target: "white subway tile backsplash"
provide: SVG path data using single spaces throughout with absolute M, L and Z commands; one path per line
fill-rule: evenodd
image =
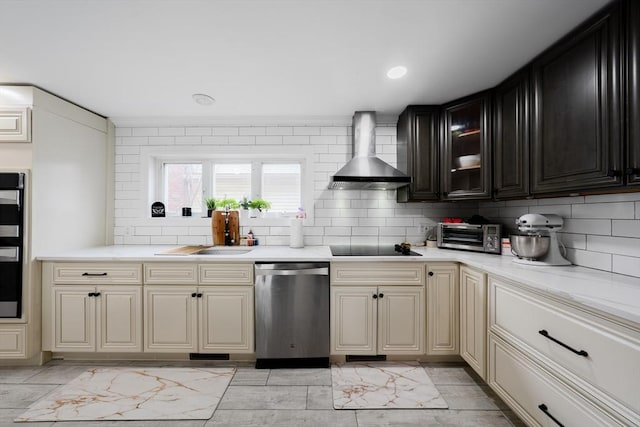
M 612 220 L 612 235 L 615 236 L 629 237 L 640 238 L 640 220 Z
M 183 127 L 164 127 L 158 129 L 158 136 L 184 136 L 185 134 L 185 128 Z
M 640 277 L 640 258 L 620 255 L 613 255 L 613 267 L 612 272 L 622 274 L 638 277 Z
M 256 137 L 254 136 L 229 136 L 229 144 L 232 145 L 255 145 L 255 141 Z
M 568 248 L 580 249 L 585 250 L 586 248 L 586 235 L 582 234 L 564 233 L 559 233 L 558 237 L 562 244 L 564 244 Z
M 574 264 L 590 268 L 607 271 L 612 271 L 612 255 L 608 253 L 593 252 L 576 249 L 567 248 L 567 258 Z
M 212 129 L 209 127 L 187 127 L 185 130 L 185 135 L 190 136 L 211 136 L 212 134 Z
M 289 136 L 293 135 L 293 128 L 291 127 L 267 127 L 266 130 L 266 135 L 281 136 Z
M 582 219 L 564 218 L 563 232 L 601 235 L 611 235 L 611 220 L 605 219 Z
M 572 206 L 572 218 L 597 218 L 620 219 L 634 219 L 634 206 L 633 202 L 612 202 L 610 203 L 591 203 Z
M 178 144 L 187 154 L 190 147 L 225 145 L 273 147 L 273 153 L 295 145 L 312 149 L 314 200 L 312 208 L 315 215 L 312 225 L 304 226 L 305 245 L 360 244 L 393 244 L 405 240 L 412 241 L 422 238 L 422 225 L 434 225 L 446 216 L 468 217 L 479 214 L 513 228 L 515 218 L 526 213 L 555 213 L 565 218 L 565 226 L 560 237 L 567 247 L 568 257 L 578 265 L 640 277 L 640 230 L 640 193 L 521 200 L 448 203 L 444 202 L 397 204 L 395 191 L 368 191 L 364 190 L 334 191 L 327 189 L 330 177 L 352 157 L 351 126 L 250 126 L 213 126 L 116 128 L 115 177 L 114 244 L 212 244 L 210 223 L 191 219 L 182 225 L 174 218 L 149 222 L 147 209 L 141 211 L 141 201 L 146 195 L 141 176 L 142 147 L 160 147 Z M 392 164 L 396 164 L 396 127 L 380 123 L 376 129 L 376 147 L 379 157 Z M 246 235 L 251 228 L 263 245 L 289 245 L 289 226 L 243 226 L 240 231 Z
M 236 127 L 216 127 L 212 128 L 212 135 L 217 136 L 238 136 L 239 134 L 239 129 Z
M 320 128 L 315 126 L 297 126 L 293 128 L 293 135 L 302 135 L 307 136 L 316 135 L 320 135 Z
M 625 255 L 635 257 L 640 257 L 640 243 L 639 239 L 622 237 L 598 236 L 591 235 L 587 237 L 587 251 L 604 252 L 614 254 Z
M 242 136 L 243 135 L 263 136 L 266 135 L 266 128 L 264 127 L 240 127 L 238 130 L 238 134 Z
M 203 136 L 201 139 L 203 145 L 224 145 L 229 144 L 229 136 Z
M 569 196 L 567 197 L 562 197 L 542 199 L 538 199 L 538 204 L 542 206 L 543 205 L 567 204 L 580 204 L 585 202 L 585 196 Z
M 131 135 L 134 136 L 158 136 L 159 133 L 158 128 L 133 128 L 132 131 Z

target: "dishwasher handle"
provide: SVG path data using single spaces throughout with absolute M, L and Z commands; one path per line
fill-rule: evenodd
M 279 276 L 318 275 L 327 276 L 329 273 L 329 269 L 325 267 L 321 268 L 294 269 L 261 269 L 258 265 L 255 268 L 255 274 L 258 276 Z

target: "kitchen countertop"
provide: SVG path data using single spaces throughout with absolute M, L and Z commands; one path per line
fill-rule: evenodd
M 640 278 L 631 277 L 577 266 L 561 267 L 544 267 L 513 264 L 513 257 L 434 248 L 412 247 L 423 256 L 383 256 L 369 257 L 363 256 L 333 257 L 328 246 L 308 246 L 304 248 L 295 249 L 284 246 L 269 246 L 247 247 L 252 252 L 236 255 L 157 255 L 162 252 L 175 247 L 166 245 L 159 246 L 125 245 L 90 248 L 57 254 L 44 255 L 36 258 L 41 261 L 74 262 L 85 261 L 118 262 L 149 262 L 153 261 L 184 262 L 260 262 L 279 261 L 283 262 L 314 261 L 341 262 L 369 262 L 391 261 L 402 262 L 419 261 L 423 262 L 436 261 L 446 261 L 459 262 L 506 278 L 617 317 L 640 329 Z

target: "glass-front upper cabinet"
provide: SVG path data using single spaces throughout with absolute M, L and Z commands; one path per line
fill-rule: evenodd
M 441 170 L 442 198 L 446 200 L 471 199 L 487 199 L 491 197 L 491 176 L 490 172 L 491 162 L 489 118 L 490 96 L 489 92 L 484 92 L 443 106 L 443 126 L 444 126 L 441 156 L 442 165 Z

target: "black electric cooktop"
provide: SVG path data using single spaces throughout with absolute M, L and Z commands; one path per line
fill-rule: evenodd
M 331 245 L 330 249 L 333 256 L 422 256 L 422 255 L 407 248 L 403 248 L 399 245 L 380 246 L 362 245 Z

